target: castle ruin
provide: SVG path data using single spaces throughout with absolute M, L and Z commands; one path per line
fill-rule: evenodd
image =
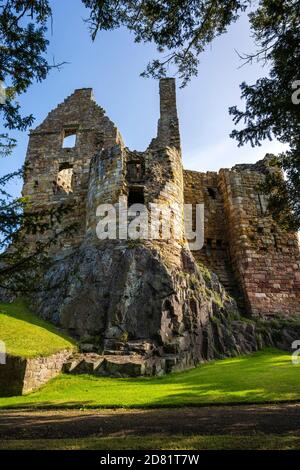
M 45 277 L 46 288 L 33 301 L 36 309 L 42 317 L 66 328 L 75 336 L 98 345 L 98 350 L 104 354 L 148 357 L 146 370 L 156 373 L 191 366 L 204 359 L 252 351 L 261 347 L 254 326 L 249 329 L 239 318 L 297 317 L 300 313 L 300 255 L 297 235 L 285 232 L 277 226 L 268 212 L 266 196 L 258 189 L 269 169 L 268 157 L 255 164 L 237 165 L 231 169 L 203 173 L 183 169 L 176 101 L 175 79 L 160 79 L 160 115 L 157 134 L 145 152 L 131 151 L 125 146 L 119 131 L 95 102 L 91 89 L 79 89 L 49 114 L 42 124 L 30 133 L 26 162 L 27 166 L 23 195 L 29 197 L 34 210 L 54 208 L 60 204 L 71 202 L 74 209 L 63 218 L 62 227 L 75 221 L 79 226 L 75 236 L 62 238 L 52 250 L 53 264 Z M 124 240 L 98 240 L 96 234 L 97 217 L 96 211 L 99 204 L 118 204 L 120 197 L 125 197 L 129 206 L 134 203 L 171 205 L 175 201 L 174 222 L 181 235 L 175 240 L 153 240 L 131 244 Z M 186 242 L 182 207 L 184 203 L 204 205 L 204 247 L 191 253 Z

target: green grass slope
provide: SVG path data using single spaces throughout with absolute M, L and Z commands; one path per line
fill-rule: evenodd
M 25 302 L 19 300 L 9 304 L 0 303 L 0 340 L 5 342 L 7 354 L 9 354 L 28 358 L 40 356 L 47 356 L 64 349 L 72 349 L 76 347 L 74 341 L 58 330 L 52 325 L 40 319 L 31 313 Z
M 90 407 L 121 407 L 128 408 L 143 407 L 198 406 L 212 404 L 253 403 L 289 401 L 300 400 L 300 365 L 294 365 L 288 353 L 274 349 L 267 349 L 251 355 L 212 362 L 184 372 L 153 378 L 132 378 L 126 379 L 106 378 L 84 375 L 62 375 L 52 380 L 41 389 L 29 395 L 21 397 L 0 398 L 0 408 L 11 407 L 75 407 L 79 408 Z

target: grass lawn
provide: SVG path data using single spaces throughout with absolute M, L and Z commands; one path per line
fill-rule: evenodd
M 0 340 L 5 342 L 7 354 L 25 357 L 47 356 L 64 349 L 74 349 L 74 341 L 59 331 L 52 325 L 40 319 L 31 313 L 25 302 L 19 300 L 10 304 L 0 303 Z
M 75 439 L 53 439 L 23 440 L 2 440 L 0 443 L 0 450 L 92 450 L 155 450 L 252 450 L 293 450 L 300 449 L 300 437 L 288 435 L 270 435 L 260 434 L 258 435 L 240 436 L 224 435 L 206 436 L 192 435 L 188 436 L 182 435 L 170 436 L 166 435 L 117 437 L 105 437 L 107 438 L 92 437 Z
M 274 349 L 267 349 L 248 356 L 215 361 L 181 373 L 177 373 L 155 378 L 130 378 L 126 379 L 106 378 L 84 375 L 62 375 L 54 379 L 39 390 L 23 397 L 16 397 L 0 398 L 0 408 L 15 407 L 48 407 L 83 408 L 112 407 L 128 408 L 147 407 L 196 406 L 214 404 L 279 402 L 284 401 L 300 400 L 300 365 L 292 365 L 290 354 Z

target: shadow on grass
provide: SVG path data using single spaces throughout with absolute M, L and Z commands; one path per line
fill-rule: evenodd
M 243 357 L 221 360 L 206 364 L 187 371 L 154 378 L 107 378 L 84 375 L 63 375 L 51 381 L 39 390 L 27 396 L 8 399 L 0 399 L 0 408 L 54 409 L 127 408 L 152 408 L 227 405 L 286 402 L 294 402 L 300 399 L 300 368 L 293 366 L 287 353 L 272 348 L 267 350 Z
M 245 435 L 260 436 L 264 434 L 288 435 L 297 436 L 300 440 L 300 433 L 298 424 L 300 417 L 300 407 L 276 407 L 272 406 L 254 407 L 250 405 L 246 407 L 229 408 L 223 407 L 190 408 L 176 409 L 121 410 L 117 411 L 109 410 L 86 412 L 66 410 L 62 412 L 54 411 L 38 412 L 3 411 L 0 415 L 0 441 L 15 439 L 44 439 L 77 438 L 98 436 L 103 437 L 107 436 L 120 437 L 140 436 L 138 438 L 155 434 L 175 435 L 198 435 L 215 436 L 225 434 L 233 436 L 241 436 Z
M 0 303 L 0 314 L 34 325 L 44 329 L 68 341 L 74 345 L 76 345 L 75 340 L 69 337 L 67 333 L 58 328 L 46 321 L 40 318 L 31 311 L 27 303 L 24 299 L 19 299 L 11 303 Z
M 298 450 L 300 447 L 300 438 L 296 436 L 225 436 L 170 436 L 162 434 L 140 438 L 139 436 L 121 437 L 92 437 L 81 439 L 47 439 L 8 441 L 3 441 L 0 445 L 0 450 L 90 450 L 150 450 Z

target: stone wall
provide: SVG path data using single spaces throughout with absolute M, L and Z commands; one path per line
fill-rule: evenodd
M 132 151 L 120 145 L 116 145 L 110 149 L 104 149 L 96 154 L 92 159 L 90 164 L 89 181 L 86 206 L 87 228 L 87 233 L 96 238 L 96 226 L 99 219 L 96 215 L 97 207 L 101 204 L 118 204 L 119 198 L 123 198 L 124 202 L 130 206 L 130 193 L 134 192 L 140 195 L 138 199 L 150 210 L 155 204 L 163 210 L 172 206 L 170 238 L 170 243 L 183 243 L 184 237 L 183 210 L 183 177 L 178 120 L 177 115 L 175 82 L 171 79 L 163 79 L 160 83 L 160 115 L 157 138 L 153 140 L 145 152 Z M 117 236 L 119 236 L 119 228 L 126 235 L 127 228 L 122 220 L 117 219 Z M 151 225 L 151 219 L 149 218 L 148 232 L 150 235 Z M 170 219 L 162 213 L 164 221 Z M 158 227 L 157 234 L 163 236 L 159 232 L 161 227 Z
M 91 88 L 77 90 L 61 104 L 50 113 L 41 125 L 31 132 L 26 159 L 26 172 L 23 193 L 30 200 L 32 210 L 41 211 L 50 210 L 63 205 L 71 205 L 72 209 L 56 227 L 57 233 L 66 227 L 77 224 L 78 228 L 75 237 L 60 237 L 60 243 L 51 249 L 54 253 L 79 245 L 87 234 L 95 234 L 95 228 L 97 223 L 96 210 L 99 204 L 117 204 L 120 196 L 127 198 L 131 189 L 142 188 L 146 205 L 151 203 L 166 205 L 176 202 L 174 206 L 173 223 L 179 234 L 178 238 L 183 239 L 183 211 L 182 164 L 181 160 L 179 127 L 177 114 L 175 80 L 163 78 L 160 82 L 160 116 L 157 135 L 145 152 L 135 152 L 125 148 L 120 133 L 112 122 L 105 116 L 105 112 L 94 102 Z M 140 162 L 143 167 L 143 178 L 139 181 L 131 181 L 128 177 L 128 164 L 135 160 Z M 76 138 L 74 144 L 71 148 L 64 146 L 65 138 L 73 134 Z M 28 242 L 34 244 L 35 236 L 28 236 Z
M 220 170 L 220 186 L 224 199 L 224 211 L 227 228 L 230 252 L 234 270 L 245 296 L 249 311 L 253 314 L 262 316 L 276 314 L 294 316 L 300 314 L 300 265 L 299 242 L 297 234 L 285 232 L 277 225 L 267 211 L 267 201 L 265 196 L 259 192 L 259 184 L 263 181 L 264 175 L 256 165 L 238 166 L 231 170 Z
M 175 80 L 170 78 L 165 78 L 160 80 L 159 86 L 160 96 L 160 117 L 158 124 L 157 136 L 151 143 L 150 147 L 157 147 L 161 148 L 168 147 L 173 147 L 179 150 L 181 149 L 180 140 L 179 123 L 177 114 L 176 93 L 176 89 Z
M 13 396 L 28 393 L 40 387 L 59 374 L 63 370 L 63 365 L 67 360 L 71 353 L 69 350 L 64 350 L 47 357 L 27 358 L 23 358 L 11 355 L 7 355 L 5 365 L 0 365 L 0 396 Z
M 60 239 L 60 243 L 53 247 L 53 251 L 60 251 L 77 245 L 83 240 L 86 230 L 86 204 L 89 180 L 90 164 L 93 157 L 104 149 L 110 149 L 117 145 L 123 146 L 122 138 L 113 123 L 105 115 L 105 111 L 94 102 L 92 90 L 87 88 L 77 90 L 55 109 L 49 113 L 43 123 L 30 133 L 29 143 L 26 158 L 26 172 L 23 190 L 23 195 L 30 199 L 32 210 L 41 211 L 53 209 L 59 206 L 68 204 L 72 205 L 72 211 L 64 215 L 63 220 L 57 227 L 57 232 L 74 223 L 78 224 L 78 230 L 75 236 Z M 75 145 L 71 147 L 64 147 L 64 137 L 72 134 L 76 135 Z M 68 170 L 67 174 L 61 173 L 67 166 Z M 34 243 L 36 237 L 32 237 L 28 240 Z M 70 180 L 70 169 L 73 177 Z M 63 187 L 63 179 L 67 187 Z M 60 182 L 58 177 L 62 177 Z
M 263 316 L 270 315 L 300 315 L 300 255 L 298 238 L 296 234 L 283 231 L 274 221 L 267 210 L 268 202 L 266 196 L 258 189 L 268 168 L 268 158 L 252 165 L 238 165 L 231 169 L 224 169 L 219 172 L 200 173 L 191 171 L 184 171 L 185 203 L 205 203 L 205 243 L 203 249 L 194 253 L 195 258 L 217 274 L 222 284 L 231 295 L 236 298 L 241 308 L 252 314 Z
M 197 204 L 204 204 L 204 245 L 202 249 L 197 251 L 193 251 L 194 258 L 218 275 L 220 281 L 230 295 L 231 295 L 242 304 L 241 292 L 233 271 L 229 248 L 229 243 L 224 214 L 224 200 L 219 188 L 219 176 L 217 172 L 212 172 L 202 173 L 188 170 L 184 170 L 184 203 L 196 205 Z M 195 226 L 195 210 L 193 216 L 193 223 Z

